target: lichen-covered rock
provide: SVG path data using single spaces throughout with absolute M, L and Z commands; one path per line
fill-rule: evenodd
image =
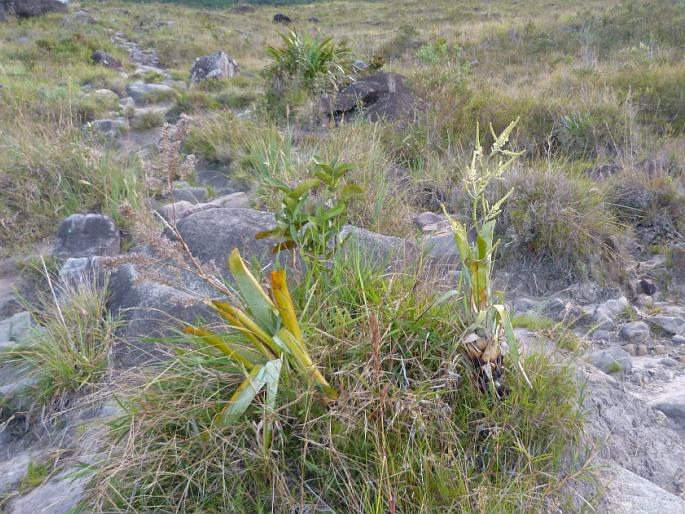
M 206 80 L 215 79 L 221 79 L 232 78 L 237 74 L 238 68 L 238 63 L 232 58 L 222 51 L 218 51 L 213 53 L 196 59 L 192 67 L 190 79 L 192 83 L 198 83 Z

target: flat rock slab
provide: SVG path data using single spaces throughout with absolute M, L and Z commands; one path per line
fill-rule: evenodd
M 651 513 L 668 514 L 685 514 L 685 501 L 677 496 L 659 487 L 655 484 L 624 468 L 616 465 L 612 465 L 602 471 L 601 481 L 605 489 L 601 505 L 598 512 L 608 514 L 647 514 Z
M 86 487 L 93 476 L 88 475 L 75 478 L 73 477 L 83 469 L 73 468 L 64 471 L 52 479 L 26 494 L 11 501 L 6 512 L 10 514 L 25 514 L 29 513 L 52 514 L 64 514 L 70 512 L 79 512 L 78 508 L 85 496 Z
M 119 229 L 111 218 L 100 214 L 74 214 L 62 220 L 59 226 L 53 252 L 55 256 L 61 259 L 98 256 L 117 256 L 120 251 L 120 236 Z

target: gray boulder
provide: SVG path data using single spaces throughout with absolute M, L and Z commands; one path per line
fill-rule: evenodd
M 75 214 L 63 219 L 58 228 L 53 254 L 60 259 L 97 256 L 114 256 L 120 253 L 120 234 L 118 228 L 110 217 L 99 214 Z
M 650 335 L 649 325 L 642 321 L 636 321 L 634 322 L 629 322 L 622 327 L 619 333 L 622 340 L 631 343 L 644 343 L 649 339 Z
M 372 121 L 384 120 L 410 122 L 415 121 L 422 108 L 421 102 L 409 87 L 405 85 L 405 78 L 399 74 L 380 72 L 360 79 L 343 89 L 333 100 L 329 100 L 326 108 L 329 115 L 337 120 L 353 118 L 360 114 Z
M 445 216 L 428 211 L 422 213 L 415 216 L 414 221 L 415 225 L 420 229 L 422 229 L 427 226 L 436 224 L 445 221 Z
M 115 361 L 118 366 L 126 368 L 148 361 L 164 358 L 167 354 L 164 348 L 173 342 L 173 338 L 180 335 L 184 323 L 191 323 L 195 324 L 216 319 L 213 310 L 203 303 L 204 299 L 190 292 L 185 292 L 168 285 L 152 281 L 139 272 L 133 264 L 125 264 L 112 272 L 109 281 L 110 295 L 108 307 L 112 313 L 122 321 L 121 337 L 128 343 L 115 351 Z M 157 343 L 145 340 L 151 338 L 169 338 L 168 342 Z M 170 275 L 170 282 L 174 280 Z
M 617 299 L 608 300 L 597 307 L 594 313 L 595 320 L 602 328 L 609 328 L 613 326 L 616 318 L 628 308 L 629 303 L 626 297 L 621 297 Z
M 618 346 L 614 346 L 607 349 L 599 350 L 592 352 L 589 356 L 589 361 L 596 367 L 608 374 L 620 372 L 629 372 L 632 368 L 632 363 L 630 354 L 625 350 Z
M 232 58 L 222 51 L 218 51 L 213 53 L 196 59 L 192 67 L 190 78 L 191 83 L 198 83 L 206 80 L 215 79 L 225 79 L 234 77 L 237 73 L 238 69 L 238 63 Z
M 216 208 L 193 213 L 184 217 L 177 222 L 177 228 L 194 256 L 204 263 L 213 263 L 223 273 L 227 275 L 226 260 L 233 248 L 238 248 L 244 259 L 248 262 L 255 259 L 262 265 L 267 265 L 272 262 L 274 257 L 271 251 L 274 245 L 274 241 L 270 239 L 255 240 L 255 237 L 259 232 L 272 229 L 275 225 L 274 217 L 271 213 L 239 208 Z M 171 233 L 167 231 L 167 236 L 173 237 Z M 281 255 L 282 260 L 288 257 Z
M 461 261 L 455 241 L 454 236 L 451 232 L 444 233 L 432 234 L 425 237 L 423 241 L 426 255 L 433 265 L 439 265 L 451 267 L 459 267 Z
M 175 202 L 184 201 L 193 204 L 200 204 L 207 201 L 208 193 L 206 188 L 201 187 L 186 186 L 184 185 L 179 187 L 175 186 L 172 192 L 163 198 L 171 200 Z
M 112 119 L 102 119 L 89 122 L 84 128 L 94 134 L 98 134 L 109 140 L 113 140 L 123 132 L 126 132 L 128 125 L 125 118 L 116 118 Z
M 92 61 L 96 64 L 104 66 L 110 69 L 117 70 L 123 70 L 123 66 L 120 61 L 105 52 L 101 50 L 96 50 L 91 57 Z
M 398 270 L 415 261 L 419 254 L 419 250 L 415 244 L 405 239 L 393 236 L 389 236 L 376 233 L 357 227 L 346 225 L 341 231 L 339 237 L 344 243 L 342 254 L 344 258 L 358 259 L 367 266 L 393 270 Z
M 93 257 L 87 257 L 69 258 L 63 264 L 59 272 L 59 277 L 60 289 L 76 286 L 81 283 L 94 283 L 97 285 L 103 286 L 108 275 L 101 265 L 102 258 L 98 256 Z

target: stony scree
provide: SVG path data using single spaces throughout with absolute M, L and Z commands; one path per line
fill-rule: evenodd
M 63 219 L 58 228 L 53 253 L 57 258 L 64 259 L 79 257 L 104 256 L 115 256 L 119 254 L 121 241 L 119 229 L 111 218 L 100 214 L 75 214 Z
M 624 386 L 615 378 L 597 369 L 578 364 L 578 381 L 584 386 L 583 407 L 586 414 L 586 424 L 585 433 L 600 458 L 625 468 L 671 493 L 681 496 L 685 493 L 685 440 L 677 431 L 675 425 L 670 424 L 663 413 L 654 409 L 645 401 L 626 391 Z

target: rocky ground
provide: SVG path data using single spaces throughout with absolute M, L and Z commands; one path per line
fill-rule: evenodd
M 581 341 L 581 351 L 571 356 L 584 392 L 588 441 L 604 494 L 598 511 L 610 513 L 685 512 L 685 245 L 673 245 L 670 260 L 662 254 L 630 266 L 628 286 L 609 290 L 587 282 L 542 297 L 503 276 L 511 308 L 515 313 L 549 317 L 570 326 Z M 103 422 L 117 410 L 111 400 L 93 399 L 69 403 L 58 417 L 27 411 L 20 391 L 29 384 L 20 369 L 6 363 L 0 370 L 0 495 L 7 495 L 7 513 L 38 512 L 64 513 L 77 505 L 88 482 L 87 466 L 98 462 Z M 221 268 L 229 251 L 236 246 L 247 259 L 257 258 L 268 264 L 271 242 L 254 240 L 255 233 L 272 227 L 273 215 L 249 209 L 249 193 L 237 189 L 228 176 L 228 169 L 198 166 L 192 184 L 175 182 L 173 192 L 153 206 L 179 232 L 198 261 Z M 113 357 L 115 373 L 152 356 L 139 342 L 145 336 L 164 334 L 170 327 L 169 319 L 191 320 L 203 310 L 204 286 L 190 277 L 174 287 L 148 278 L 130 262 L 110 270 L 111 310 L 123 316 L 122 337 L 131 344 Z M 142 49 L 116 32 L 111 38 L 128 52 L 139 68 L 132 73 L 136 77 L 154 74 L 160 82 L 131 81 L 126 88 L 127 97 L 121 99 L 114 91 L 98 90 L 93 93 L 106 98 L 115 95 L 128 116 L 95 120 L 83 128 L 126 153 L 146 155 L 157 146 L 163 128 L 135 129 L 135 121 L 151 113 L 166 115 L 172 105 L 165 101 L 172 85 L 179 87 L 160 66 L 154 50 Z M 122 254 L 119 229 L 104 215 L 74 215 L 61 223 L 50 253 L 60 261 L 62 282 L 102 273 L 104 261 Z M 453 272 L 457 258 L 446 222 L 440 213 L 418 213 L 415 224 L 425 233 L 422 241 L 407 241 L 350 227 L 355 242 L 373 259 L 380 255 L 406 261 L 423 249 L 432 261 Z M 29 335 L 32 320 L 17 300 L 17 294 L 30 286 L 18 271 L 28 255 L 0 263 L 0 348 L 9 348 Z M 30 464 L 48 454 L 57 465 L 47 481 L 24 495 L 17 489 Z M 541 336 L 534 331 L 519 328 L 519 337 L 533 347 Z M 579 506 L 588 489 L 578 485 Z

